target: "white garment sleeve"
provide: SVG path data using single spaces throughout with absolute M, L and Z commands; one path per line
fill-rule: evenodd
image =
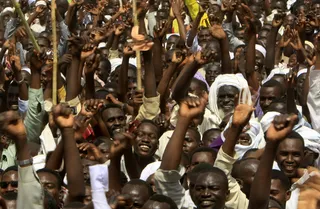
M 109 187 L 108 178 L 108 168 L 109 167 L 104 164 L 101 164 L 92 166 L 89 167 L 90 175 L 90 179 L 92 190 L 92 200 L 94 207 L 94 209 L 111 209 L 109 205 L 108 204 L 107 199 L 104 192 L 108 191 Z
M 311 70 L 309 78 L 309 91 L 307 100 L 307 104 L 310 112 L 310 116 L 312 121 L 313 130 L 314 129 L 319 132 L 320 132 L 320 90 L 319 92 L 320 86 L 320 70 Z

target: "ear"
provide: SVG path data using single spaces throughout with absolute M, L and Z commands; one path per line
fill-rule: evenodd
M 289 189 L 286 193 L 286 201 L 288 201 L 290 199 L 291 195 L 291 191 Z

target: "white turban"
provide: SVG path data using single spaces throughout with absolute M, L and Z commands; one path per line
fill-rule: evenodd
M 250 134 L 249 135 L 251 139 L 251 144 L 247 146 L 238 144 L 236 144 L 235 149 L 235 151 L 240 160 L 246 152 L 251 149 L 256 148 L 262 148 L 265 146 L 264 133 L 262 128 L 259 122 L 255 119 L 252 119 L 249 121 L 250 127 L 251 128 L 244 133 Z M 224 131 L 229 127 L 232 121 L 232 117 L 225 128 L 221 135 L 221 139 L 224 141 L 226 140 L 224 135 Z
M 111 72 L 113 72 L 118 66 L 122 64 L 122 58 L 114 58 L 109 60 L 111 64 Z M 131 64 L 135 66 L 136 66 L 136 59 L 134 58 L 130 58 L 129 60 L 129 64 Z
M 272 79 L 273 76 L 277 74 L 285 75 L 289 73 L 290 71 L 290 69 L 288 68 L 276 68 L 272 70 L 266 79 L 262 81 L 262 85 L 263 84 Z
M 265 58 L 266 56 L 266 50 L 262 45 L 256 44 L 255 46 L 255 50 L 259 51 Z
M 308 68 L 304 68 L 304 69 L 299 70 L 297 74 L 297 78 L 298 77 L 303 74 L 306 74 L 308 70 L 306 69 Z
M 219 114 L 218 103 L 217 105 L 218 94 L 220 87 L 227 85 L 235 87 L 239 90 L 239 92 L 243 89 L 244 89 L 243 93 L 242 98 L 243 101 L 247 101 L 250 106 L 252 103 L 250 90 L 247 82 L 242 75 L 243 74 L 222 74 L 217 77 L 212 85 L 211 84 L 209 95 L 209 108 L 212 113 L 212 115 L 210 118 L 212 123 L 216 124 L 220 124 L 223 118 L 220 118 Z M 241 99 L 240 97 L 239 100 Z

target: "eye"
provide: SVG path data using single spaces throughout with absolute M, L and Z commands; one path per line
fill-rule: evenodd
M 107 120 L 107 122 L 111 123 L 115 121 L 115 119 L 113 118 L 111 118 Z

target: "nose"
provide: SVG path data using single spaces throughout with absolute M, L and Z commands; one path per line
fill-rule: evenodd
M 208 188 L 207 188 L 205 189 L 204 189 L 201 195 L 203 197 L 210 197 L 210 193 Z
M 150 142 L 150 138 L 146 135 L 142 137 L 142 142 L 149 143 Z
M 115 119 L 115 121 L 114 125 L 119 126 L 121 125 L 119 124 L 121 124 L 119 119 Z
M 293 157 L 292 155 L 288 155 L 286 161 L 288 163 L 292 164 L 294 162 Z
M 8 192 L 13 191 L 14 191 L 15 188 L 10 185 L 12 184 L 9 184 L 7 190 Z

